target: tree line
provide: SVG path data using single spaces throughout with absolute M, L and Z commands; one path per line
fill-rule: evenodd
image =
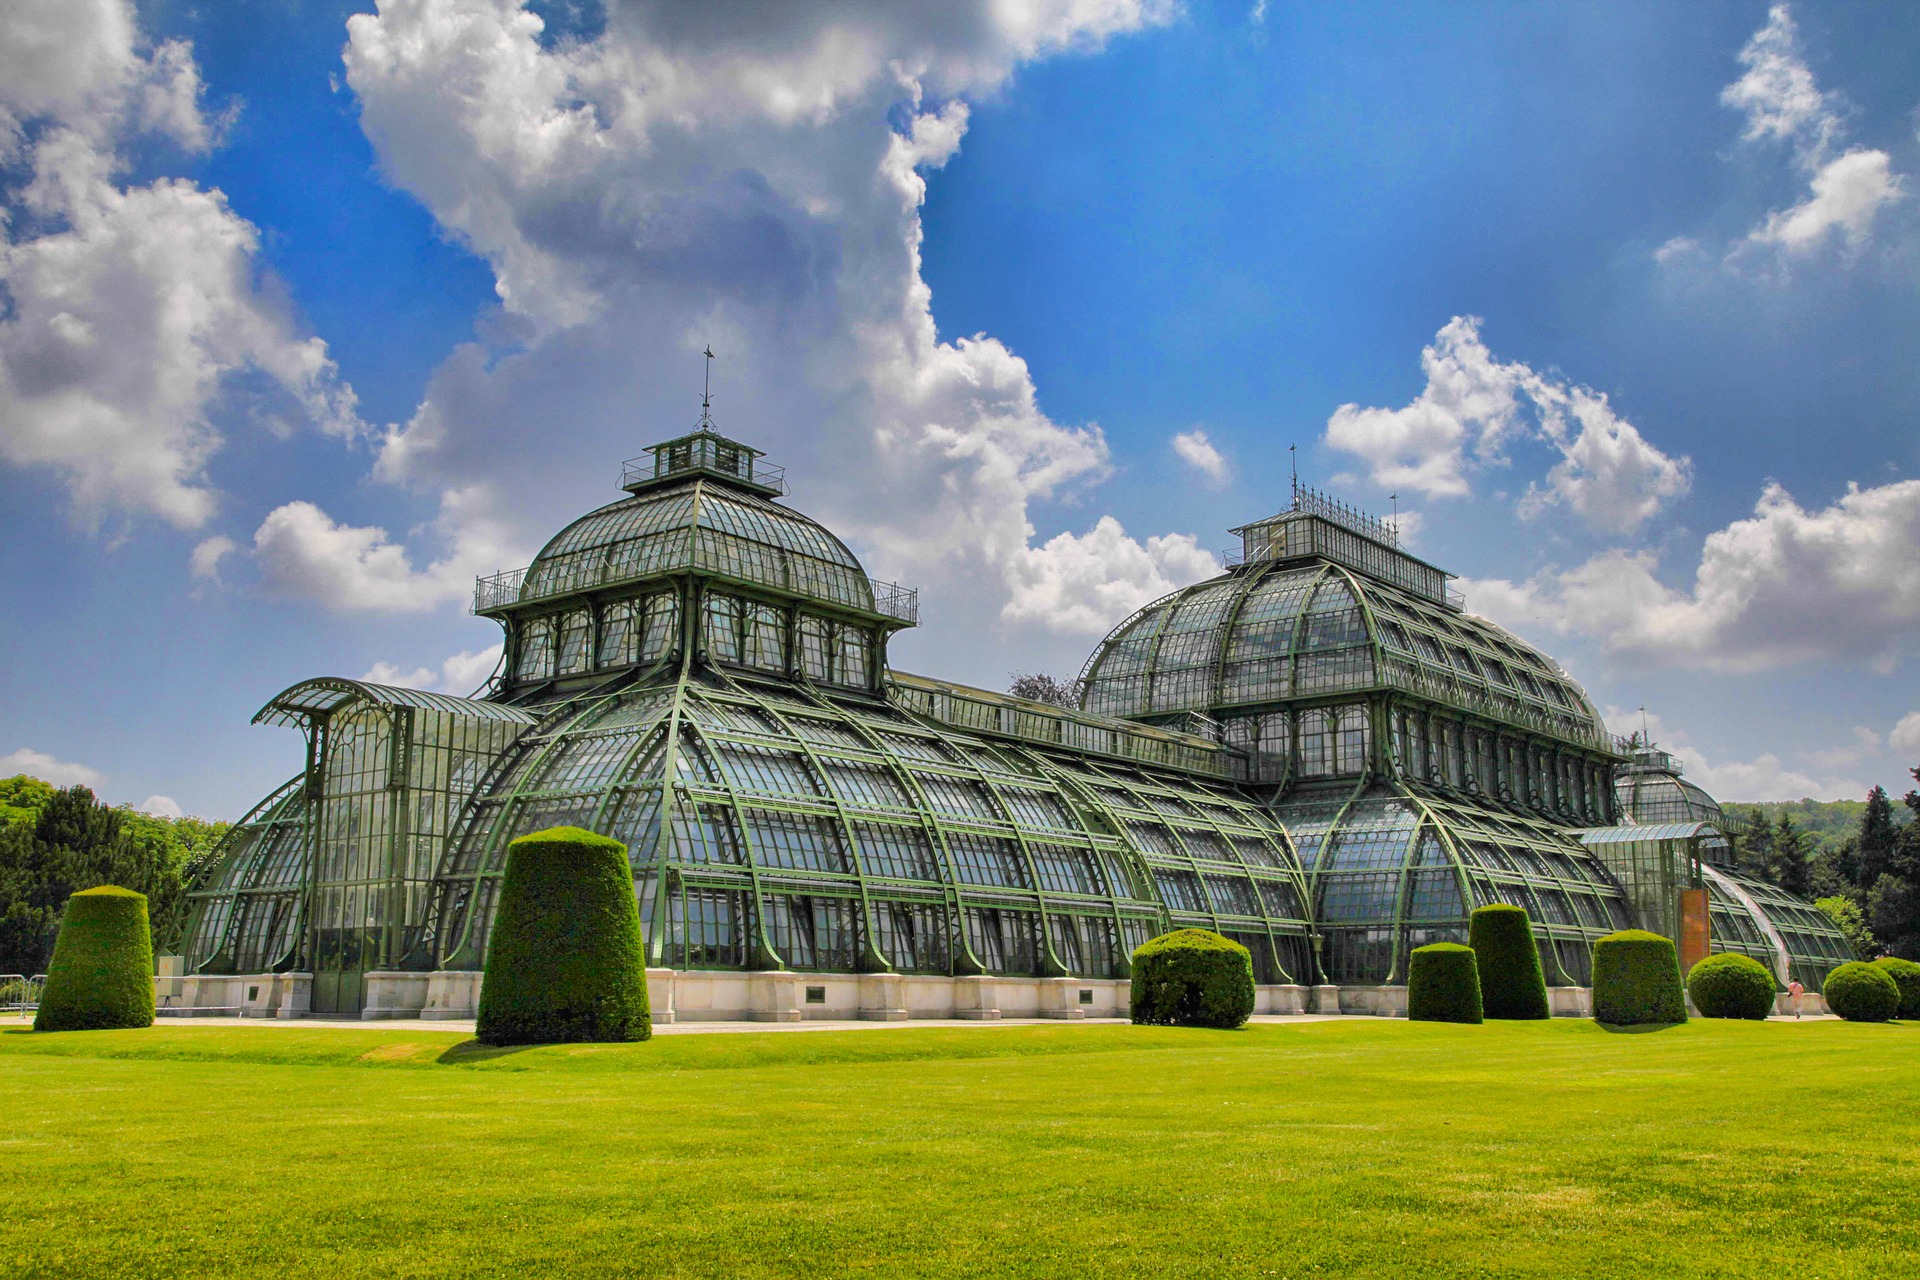
M 1884 787 L 1874 787 L 1860 808 L 1855 827 L 1836 837 L 1804 828 L 1785 810 L 1773 822 L 1761 806 L 1727 806 L 1739 870 L 1814 901 L 1864 954 L 1920 959 L 1920 790 L 1910 790 L 1903 799 L 1904 815 L 1898 811 Z M 1920 768 L 1912 774 L 1920 784 Z
M 185 920 L 185 890 L 231 825 L 192 817 L 171 819 L 102 804 L 87 786 L 58 789 L 38 779 L 21 775 L 0 780 L 0 973 L 36 974 L 45 972 L 68 896 L 80 890 L 110 883 L 148 895 L 155 953 L 178 952 Z

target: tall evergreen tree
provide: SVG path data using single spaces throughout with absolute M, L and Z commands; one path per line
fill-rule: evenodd
M 1869 793 L 1862 816 L 1855 854 L 1855 883 L 1868 887 L 1885 871 L 1894 846 L 1896 831 L 1892 804 L 1884 787 L 1876 785 Z
M 1807 840 L 1794 823 L 1790 815 L 1783 814 L 1773 836 L 1770 860 L 1773 882 L 1789 892 L 1803 897 L 1808 896 L 1811 888 L 1811 878 L 1807 850 Z
M 1739 868 L 1745 873 L 1767 881 L 1772 881 L 1771 851 L 1773 840 L 1773 829 L 1761 809 L 1750 809 L 1745 827 L 1736 838 L 1736 858 Z

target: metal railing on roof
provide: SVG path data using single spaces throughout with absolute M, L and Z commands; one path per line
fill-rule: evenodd
M 875 612 L 917 626 L 919 609 L 917 589 L 875 579 L 869 578 L 873 593 Z
M 1397 547 L 1399 542 L 1397 529 L 1387 521 L 1348 504 L 1339 501 L 1305 486 L 1295 485 L 1292 511 L 1314 514 L 1373 540 Z
M 638 484 L 694 473 L 733 475 L 754 485 L 770 489 L 784 495 L 788 491 L 784 467 L 755 458 L 742 458 L 736 467 L 724 467 L 716 464 L 714 459 L 696 453 L 682 465 L 668 465 L 665 460 L 651 456 L 629 459 L 623 462 L 621 488 L 627 488 Z

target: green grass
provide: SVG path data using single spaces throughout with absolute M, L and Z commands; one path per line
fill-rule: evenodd
M 1920 1274 L 1920 1025 L 1697 1022 L 1630 1035 L 1582 1022 L 1262 1024 L 1235 1032 L 1106 1026 L 663 1037 L 647 1044 L 485 1051 L 451 1032 L 182 1028 L 45 1035 L 0 1030 L 1 1164 L 0 1275 L 9 1276 L 897 1276 L 1887 1276 Z

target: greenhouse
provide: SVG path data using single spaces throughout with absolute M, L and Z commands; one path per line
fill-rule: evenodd
M 1123 1009 L 1131 950 L 1168 928 L 1205 926 L 1250 949 L 1264 1012 L 1333 1007 L 1390 1011 L 1412 946 L 1463 938 L 1472 907 L 1502 901 L 1527 908 L 1553 986 L 1583 988 L 1594 938 L 1639 922 L 1683 890 L 1711 896 L 1715 948 L 1744 950 L 1808 980 L 1847 955 L 1820 913 L 1721 865 L 1717 806 L 1682 836 L 1658 836 L 1660 778 L 1638 775 L 1580 688 L 1547 657 L 1463 609 L 1444 572 L 1402 551 L 1391 527 L 1300 489 L 1284 513 L 1248 526 L 1226 572 L 1147 607 L 1115 629 L 1086 663 L 1077 707 L 1060 707 L 899 672 L 887 662 L 890 637 L 919 620 L 915 592 L 870 578 L 844 542 L 784 502 L 784 474 L 704 421 L 695 433 L 653 447 L 621 475 L 626 496 L 573 522 L 526 567 L 479 580 L 473 610 L 504 628 L 503 663 L 484 691 L 469 699 L 335 678 L 309 679 L 270 699 L 255 720 L 302 731 L 307 765 L 240 822 L 192 899 L 185 1004 L 288 1015 L 471 1017 L 508 843 L 522 833 L 567 824 L 609 834 L 629 848 L 660 1017 L 1080 1017 Z

